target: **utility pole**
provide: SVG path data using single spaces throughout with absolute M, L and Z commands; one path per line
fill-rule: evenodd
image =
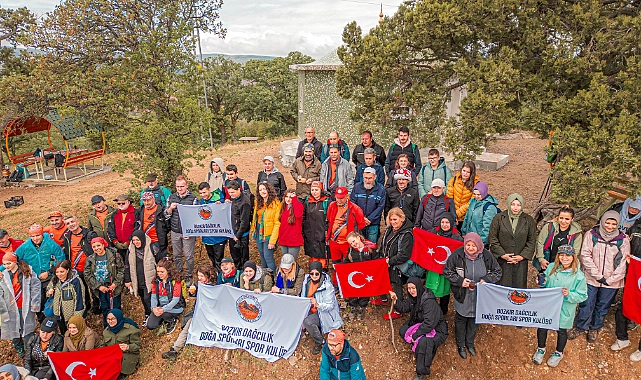
M 197 56 L 199 60 L 201 68 L 204 70 L 203 56 L 202 53 L 201 42 L 199 28 L 200 27 L 196 26 L 196 35 L 198 46 L 198 51 Z M 206 82 L 204 77 L 202 82 L 203 86 L 204 100 L 206 109 L 208 109 L 208 99 L 207 95 Z M 209 136 L 210 146 L 213 150 L 213 137 L 211 127 L 209 124 Z

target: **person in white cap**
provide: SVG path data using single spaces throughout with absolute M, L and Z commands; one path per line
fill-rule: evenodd
M 363 211 L 365 218 L 366 227 L 361 232 L 367 239 L 373 242 L 377 242 L 379 234 L 380 223 L 386 200 L 386 191 L 384 187 L 377 182 L 376 172 L 374 168 L 369 167 L 364 170 L 363 177 L 363 181 L 355 184 L 350 196 L 351 202 L 359 206 Z
M 451 213 L 455 219 L 456 217 L 452 200 L 444 194 L 445 183 L 441 178 L 437 178 L 432 181 L 431 188 L 431 194 L 427 194 L 422 198 L 414 224 L 415 227 L 429 231 L 440 225 L 440 221 L 446 213 Z
M 401 209 L 405 215 L 407 220 L 413 225 L 418 208 L 419 208 L 420 200 L 417 190 L 409 185 L 412 173 L 407 169 L 399 169 L 394 172 L 394 177 L 396 181 L 396 186 L 387 188 L 386 191 L 387 194 L 384 212 L 385 217 L 387 218 L 388 213 L 392 208 L 397 207 Z
M 283 193 L 287 188 L 285 180 L 283 175 L 275 166 L 275 161 L 273 157 L 268 155 L 263 158 L 264 169 L 258 173 L 257 183 L 259 184 L 262 182 L 267 182 L 271 183 L 274 187 L 276 191 L 279 201 L 282 201 Z

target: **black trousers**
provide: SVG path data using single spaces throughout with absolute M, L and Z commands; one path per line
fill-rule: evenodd
M 419 339 L 415 352 L 414 351 L 416 362 L 416 373 L 419 375 L 430 375 L 430 368 L 439 346 L 444 343 L 448 335 L 449 334 L 445 334 L 438 333 L 432 338 L 423 337 Z M 410 328 L 408 321 L 400 327 L 399 333 L 404 340 L 406 331 Z
M 128 259 L 128 255 L 129 251 L 128 249 L 117 249 L 117 251 L 120 255 L 123 261 L 124 267 L 124 283 L 130 282 L 131 280 L 130 271 L 130 267 Z
M 165 312 L 160 316 L 156 316 L 154 313 L 150 314 L 147 323 L 146 327 L 150 330 L 154 330 L 160 326 L 163 322 L 169 322 L 174 319 L 178 317 L 180 314 L 176 314 L 167 312 Z
M 220 272 L 221 268 L 220 266 L 221 262 L 224 257 L 224 253 L 227 240 L 226 240 L 221 243 L 211 245 L 209 244 L 205 244 L 206 251 L 211 261 L 213 266 Z
M 450 299 L 450 294 L 448 294 L 441 297 L 440 297 L 439 301 L 439 305 L 442 311 L 443 315 L 446 315 L 448 311 Z
M 622 310 L 623 306 L 623 302 L 620 302 L 615 313 L 615 326 L 616 336 L 618 340 L 629 340 L 628 333 L 628 324 L 630 320 L 624 316 Z M 641 350 L 641 340 L 640 340 L 638 349 Z
M 147 289 L 146 285 L 144 283 L 142 284 L 138 284 L 137 289 L 138 294 L 140 297 L 144 310 L 145 315 L 151 315 L 151 311 L 150 302 L 151 296 Z
M 475 317 L 463 317 L 457 312 L 454 317 L 455 332 L 456 338 L 456 342 L 458 347 L 474 347 L 474 343 L 478 327 L 478 326 L 475 322 Z
M 360 297 L 358 298 L 350 298 L 346 299 L 347 303 L 352 307 L 366 308 L 369 303 L 370 298 L 368 297 Z
M 230 248 L 230 253 L 233 260 L 237 269 L 242 269 L 245 262 L 249 260 L 249 235 L 242 237 L 237 241 L 235 241 L 232 239 L 229 240 Z
M 557 333 L 557 338 L 556 351 L 563 353 L 564 350 L 567 343 L 568 337 L 567 329 L 559 329 Z M 546 346 L 547 334 L 548 330 L 539 328 L 537 331 L 538 348 L 545 348 Z

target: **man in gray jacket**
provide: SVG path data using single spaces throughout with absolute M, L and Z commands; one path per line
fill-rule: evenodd
M 194 205 L 198 203 L 198 199 L 188 190 L 188 185 L 187 180 L 183 175 L 176 177 L 176 193 L 171 194 L 167 201 L 167 205 L 165 213 L 170 222 L 171 238 L 172 250 L 176 267 L 179 271 L 183 271 L 183 254 L 186 264 L 186 271 L 183 272 L 185 279 L 187 287 L 191 286 L 193 282 L 195 237 L 186 237 L 182 235 L 182 230 L 180 218 L 177 208 L 179 204 L 186 205 Z
M 431 184 L 431 193 L 427 194 L 422 198 L 415 221 L 414 226 L 428 231 L 440 225 L 440 221 L 446 213 L 450 213 L 455 219 L 456 217 L 454 202 L 444 194 L 445 183 L 441 178 L 435 178 Z
M 323 184 L 326 190 L 331 193 L 332 199 L 334 199 L 334 194 L 337 188 L 343 186 L 347 188 L 349 193 L 352 191 L 354 183 L 354 174 L 351 165 L 348 160 L 341 158 L 340 153 L 340 149 L 336 144 L 329 147 L 329 157 L 323 162 L 320 174 L 320 180 Z

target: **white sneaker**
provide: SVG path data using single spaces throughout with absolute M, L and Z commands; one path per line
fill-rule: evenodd
M 641 361 L 641 350 L 637 350 L 630 355 L 630 359 L 632 362 L 636 362 Z
M 617 339 L 611 346 L 611 349 L 614 351 L 619 351 L 629 346 L 630 344 L 630 340 L 621 340 Z

